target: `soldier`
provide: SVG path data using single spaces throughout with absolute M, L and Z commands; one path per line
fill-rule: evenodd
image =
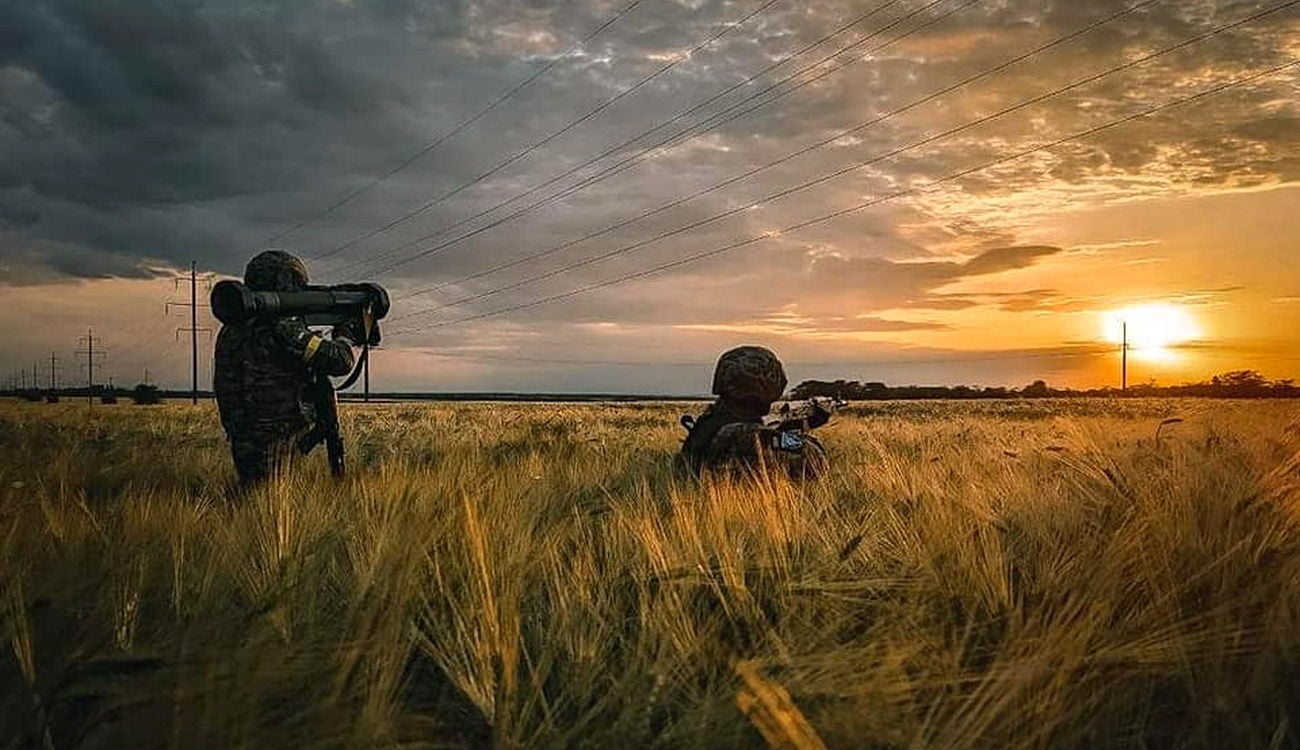
M 349 325 L 336 327 L 329 340 L 308 329 L 303 318 L 254 319 L 237 325 L 223 325 L 217 337 L 214 356 L 214 388 L 222 424 L 230 443 L 232 455 L 241 486 L 248 488 L 265 480 L 278 464 L 289 458 L 296 440 L 315 423 L 314 407 L 304 394 L 317 372 L 333 376 L 347 375 L 354 365 L 353 344 L 363 337 Z M 308 284 L 307 270 L 301 260 L 286 252 L 269 249 L 248 261 L 243 282 L 253 291 L 302 291 Z
M 682 418 L 689 432 L 679 455 L 679 461 L 694 472 L 710 467 L 745 468 L 780 466 L 797 478 L 814 474 L 824 468 L 825 456 L 820 444 L 809 435 L 789 432 L 765 424 L 764 419 L 785 390 L 787 379 L 781 362 L 771 350 L 757 346 L 742 346 L 722 353 L 715 369 L 712 392 L 719 397 L 698 419 Z M 807 426 L 815 427 L 825 423 L 825 418 L 818 417 L 818 421 Z

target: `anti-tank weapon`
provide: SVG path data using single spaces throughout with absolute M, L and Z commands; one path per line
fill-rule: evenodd
M 254 291 L 241 282 L 226 280 L 217 283 L 212 289 L 211 304 L 214 316 L 223 324 L 232 325 L 243 323 L 253 319 L 269 319 L 287 317 L 302 317 L 308 326 L 333 326 L 356 321 L 368 322 L 369 339 L 362 344 L 376 345 L 380 342 L 377 322 L 387 315 L 390 305 L 388 294 L 382 286 L 372 283 L 343 284 L 328 286 L 309 286 L 299 291 Z
M 214 284 L 210 301 L 214 316 L 225 325 L 237 325 L 259 319 L 265 320 L 288 317 L 302 317 L 308 326 L 336 326 L 343 325 L 362 333 L 362 353 L 353 371 L 340 386 L 335 387 L 325 373 L 315 373 L 307 390 L 315 408 L 317 422 L 298 442 L 298 448 L 304 455 L 321 443 L 325 443 L 332 474 L 342 476 L 345 469 L 344 446 L 339 429 L 336 392 L 352 387 L 368 362 L 370 347 L 378 345 L 382 340 L 378 323 L 391 309 L 386 289 L 375 283 L 342 284 L 329 286 L 310 286 L 298 291 L 254 291 L 239 281 L 227 280 Z

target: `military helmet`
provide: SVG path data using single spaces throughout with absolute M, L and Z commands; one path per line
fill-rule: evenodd
M 715 370 L 712 388 L 714 394 L 734 400 L 754 400 L 769 404 L 780 398 L 787 384 L 787 379 L 781 362 L 771 350 L 757 346 L 743 346 L 726 351 L 719 359 Z
M 245 284 L 254 291 L 293 291 L 300 290 L 308 284 L 308 274 L 305 266 L 299 258 L 283 250 L 266 250 L 253 257 L 247 264 L 244 277 Z

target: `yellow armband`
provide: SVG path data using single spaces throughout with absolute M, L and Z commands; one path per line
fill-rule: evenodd
M 306 343 L 303 354 L 303 361 L 310 362 L 317 352 L 323 341 L 322 337 L 313 334 Z

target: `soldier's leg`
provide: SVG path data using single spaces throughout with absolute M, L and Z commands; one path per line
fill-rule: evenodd
M 272 466 L 272 455 L 267 445 L 263 441 L 247 438 L 231 440 L 231 447 L 232 456 L 241 487 L 248 489 L 265 482 L 270 475 Z

